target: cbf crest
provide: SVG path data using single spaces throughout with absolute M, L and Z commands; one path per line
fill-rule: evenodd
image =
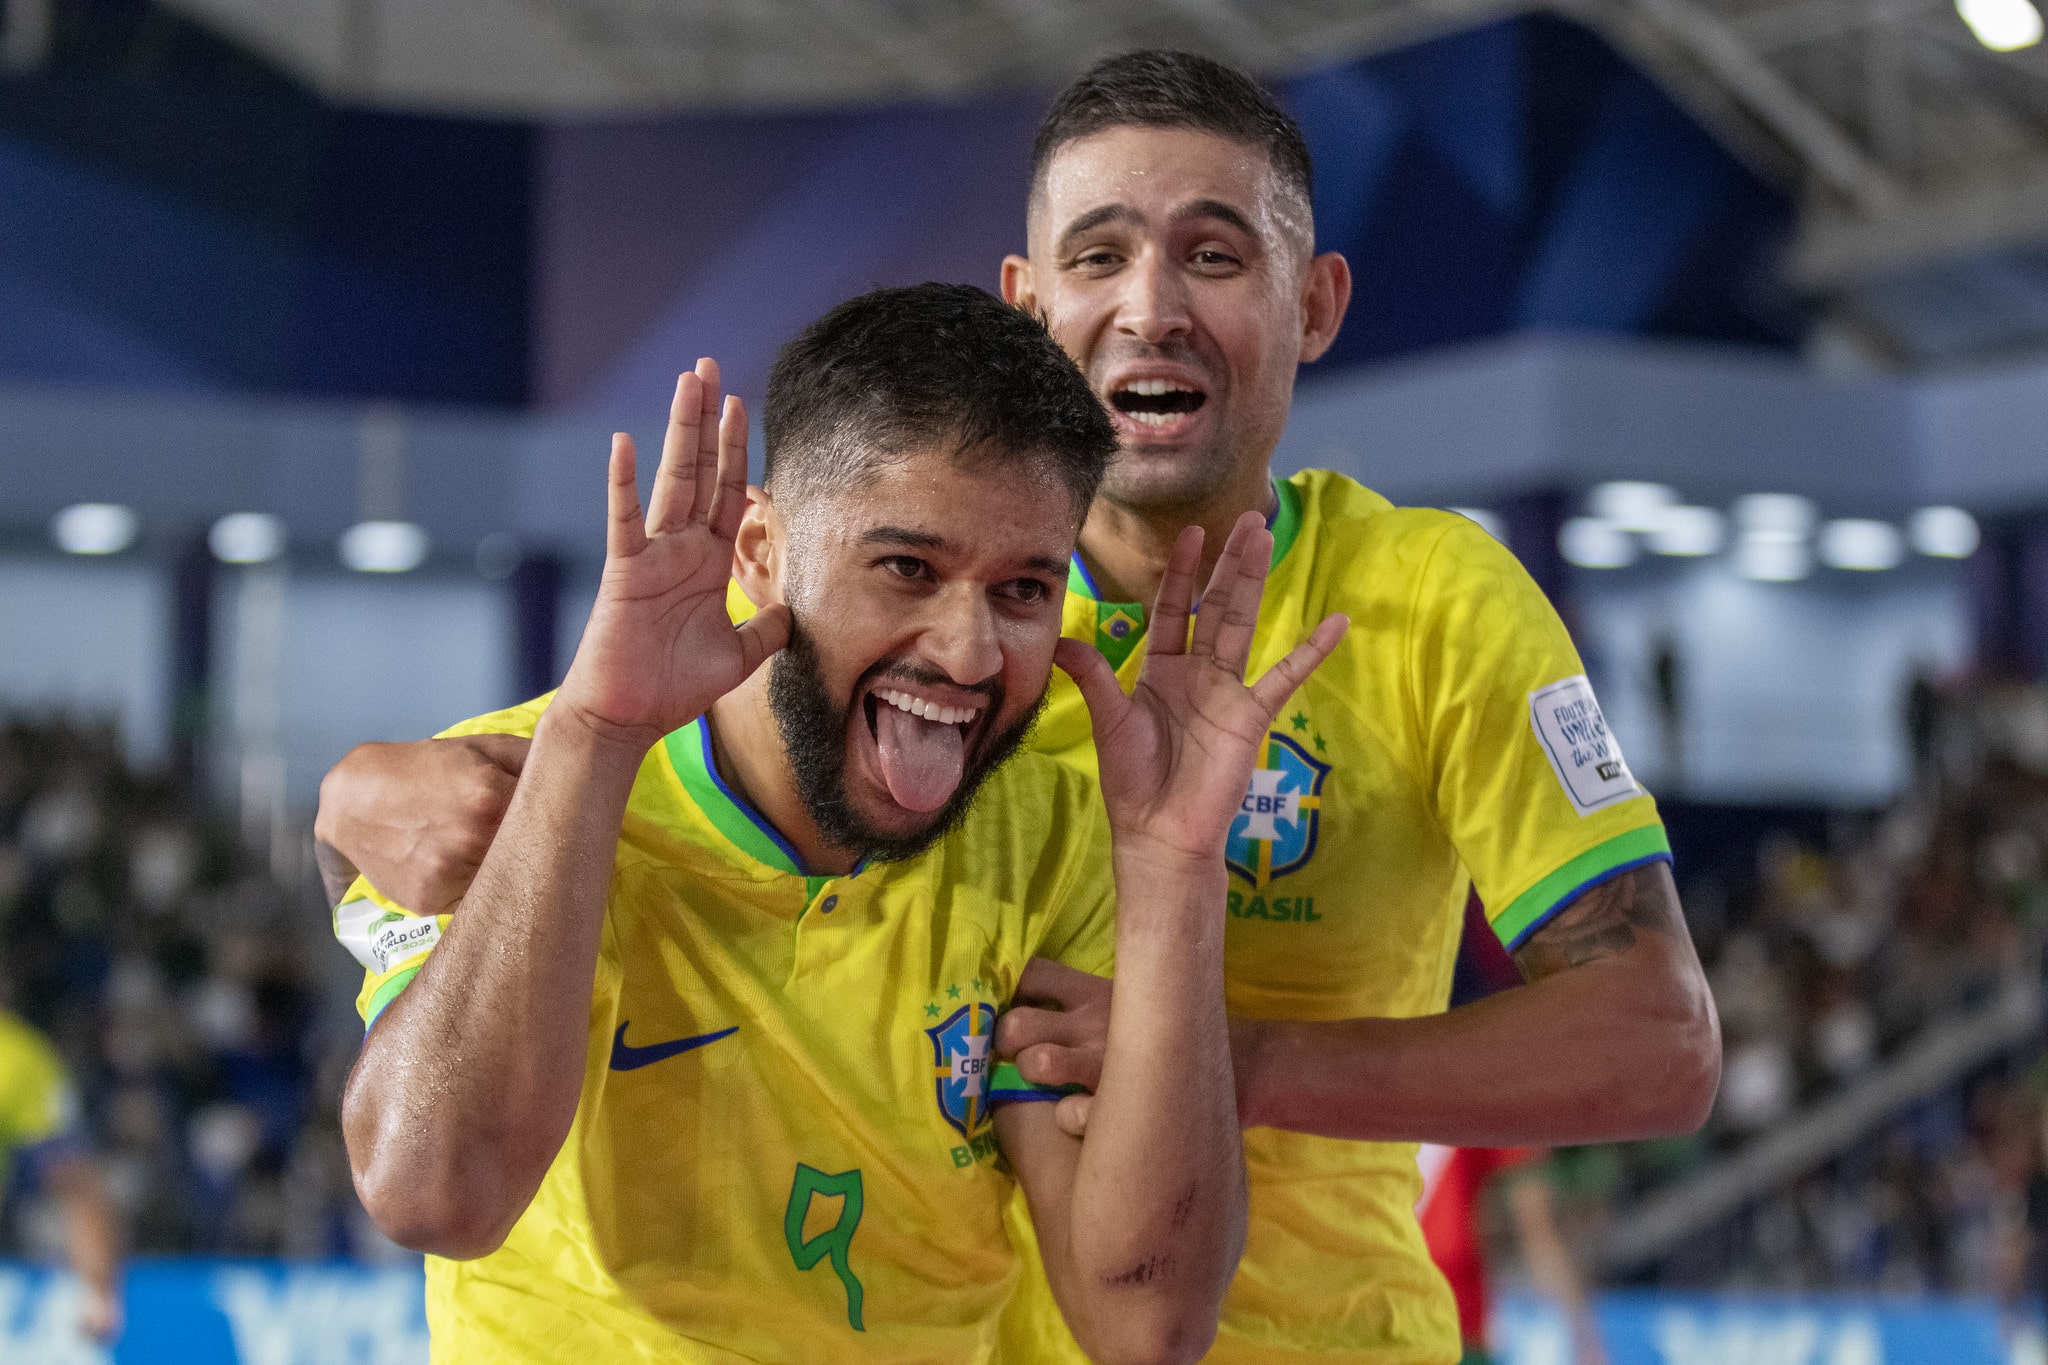
M 924 1030 L 933 1043 L 937 1100 L 943 1116 L 964 1137 L 971 1140 L 988 1130 L 993 1121 L 986 1098 L 996 1012 L 992 1004 L 976 1001 L 961 1007 L 937 1025 Z
M 1277 729 L 1268 735 L 1259 766 L 1253 772 L 1239 812 L 1231 827 L 1225 853 L 1228 868 L 1257 888 L 1265 888 L 1272 879 L 1303 867 L 1313 855 L 1317 845 L 1322 787 L 1333 767 L 1312 754 L 1303 742 Z M 1304 738 L 1322 748 L 1328 748 L 1320 733 L 1310 735 L 1306 717 L 1298 715 L 1291 719 Z

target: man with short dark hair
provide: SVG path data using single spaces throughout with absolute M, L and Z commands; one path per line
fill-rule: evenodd
M 1081 532 L 1064 630 L 1103 645 L 1127 682 L 1143 667 L 1147 596 L 1180 524 L 1225 525 L 1249 509 L 1266 513 L 1277 539 L 1255 660 L 1305 617 L 1340 608 L 1361 626 L 1299 693 L 1269 737 L 1231 835 L 1226 971 L 1252 1199 L 1247 1248 L 1212 1358 L 1218 1361 L 1454 1362 L 1460 1351 L 1455 1308 L 1417 1229 L 1415 1142 L 1544 1146 L 1689 1131 L 1705 1118 L 1720 1059 L 1713 1009 L 1679 909 L 1656 807 L 1628 773 L 1557 614 L 1509 553 L 1465 518 L 1394 506 L 1348 479 L 1318 470 L 1273 482 L 1269 462 L 1286 420 L 1297 366 L 1320 356 L 1336 335 L 1350 291 L 1344 258 L 1314 251 L 1309 153 L 1291 118 L 1243 74 L 1192 54 L 1140 51 L 1099 62 L 1057 98 L 1035 142 L 1026 255 L 1004 261 L 1004 296 L 1043 319 L 1112 411 L 1122 444 Z M 1056 970 L 1061 986 L 1035 985 L 1067 1008 L 1013 1010 L 998 1041 L 1037 1082 L 1092 1082 L 1101 1035 L 1084 1024 L 1108 984 Z M 1529 984 L 1444 1013 L 1467 892 L 1474 887 Z M 1028 1280 L 1005 1320 L 1006 1360 L 1077 1359 L 1040 1286 Z M 1056 683 L 1033 745 L 1086 770 L 1093 748 L 1080 698 Z M 1082 1125 L 1086 1099 L 1062 1101 L 1070 1128 Z
M 1250 688 L 1242 674 L 1271 542 L 1254 517 L 1232 528 L 1189 634 L 1199 532 L 1177 547 L 1156 607 L 1179 631 L 1127 697 L 1102 659 L 1059 635 L 1062 575 L 1114 438 L 1083 380 L 1035 322 L 973 288 L 934 285 L 872 294 L 838 307 L 784 351 L 769 385 L 767 488 L 745 488 L 746 417 L 706 363 L 680 379 L 660 469 L 643 518 L 629 437 L 614 437 L 605 576 L 567 679 L 553 696 L 456 728 L 533 737 L 505 815 L 456 916 L 413 915 L 361 881 L 336 909 L 336 932 L 367 968 L 360 1004 L 369 1032 L 343 1102 L 357 1191 L 386 1234 L 426 1253 L 436 1360 L 965 1361 L 988 1358 L 1016 1266 L 1002 1220 L 1021 1185 L 1060 1310 L 1097 1360 L 1190 1362 L 1206 1351 L 1243 1236 L 1244 1185 L 1222 996 L 1223 844 L 1261 736 L 1296 684 L 1343 635 L 1334 618 Z M 1121 970 L 1089 1132 L 1078 1142 L 990 1052 L 995 1023 L 1034 956 L 1104 971 L 1114 949 Z M 1019 747 L 1058 658 L 1101 712 L 1101 786 Z M 725 609 L 730 577 L 759 610 L 736 628 Z

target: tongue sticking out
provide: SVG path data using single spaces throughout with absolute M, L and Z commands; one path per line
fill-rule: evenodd
M 876 730 L 882 770 L 893 799 L 901 806 L 920 813 L 933 811 L 945 804 L 962 780 L 964 757 L 961 727 L 923 719 L 884 702 L 877 705 Z

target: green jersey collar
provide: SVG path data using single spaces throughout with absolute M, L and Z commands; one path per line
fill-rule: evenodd
M 760 863 L 793 876 L 812 879 L 796 851 L 771 823 L 727 785 L 718 771 L 712 749 L 709 719 L 707 715 L 671 733 L 663 740 L 671 762 L 691 800 L 724 836 Z
M 1093 643 L 1115 668 L 1121 669 L 1143 637 L 1147 608 L 1142 604 L 1103 601 L 1098 587 L 1077 549 L 1070 558 L 1068 593 L 1095 604 L 1096 628 Z M 1274 482 L 1275 506 L 1266 519 L 1274 538 L 1271 565 L 1277 568 L 1297 537 L 1301 522 L 1300 492 L 1291 481 Z
M 835 876 L 810 873 L 799 854 L 772 824 L 724 781 L 716 766 L 708 715 L 666 735 L 664 746 L 688 796 L 723 835 L 756 861 L 785 874 L 805 880 L 807 906 Z M 858 876 L 867 866 L 865 858 L 847 876 Z
M 1302 517 L 1299 489 L 1289 480 L 1276 480 L 1271 485 L 1275 495 L 1274 509 L 1265 520 L 1274 538 L 1271 567 L 1277 569 L 1298 536 Z M 1077 549 L 1070 558 L 1068 591 L 1097 602 L 1103 601 L 1100 591 Z M 1141 617 L 1144 609 L 1141 604 L 1108 604 L 1122 607 Z

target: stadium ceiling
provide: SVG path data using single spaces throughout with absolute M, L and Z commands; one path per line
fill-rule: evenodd
M 604 117 L 680 110 L 812 108 L 1057 83 L 1098 55 L 1143 44 L 1197 47 L 1271 76 L 1314 67 L 1529 9 L 1550 8 L 1596 29 L 1646 67 L 1755 168 L 1794 193 L 1801 225 L 1788 265 L 1792 283 L 1822 296 L 1940 260 L 2038 243 L 2048 234 L 2048 44 L 2005 55 L 1979 45 L 1950 0 L 159 0 L 271 57 L 337 100 L 387 107 L 549 118 Z

